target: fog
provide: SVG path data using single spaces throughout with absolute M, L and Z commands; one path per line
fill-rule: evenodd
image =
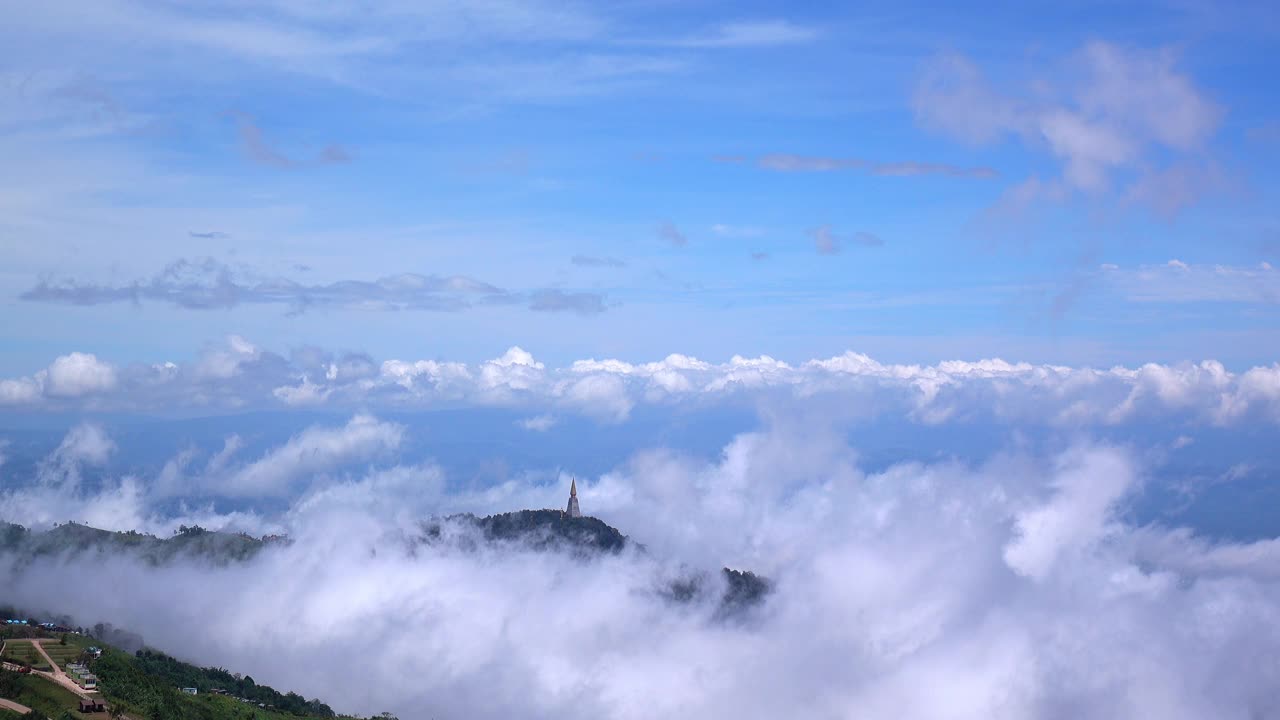
M 20 522 L 31 507 L 66 513 L 114 497 L 114 517 L 160 533 L 193 519 L 215 528 L 288 531 L 294 543 L 270 548 L 248 563 L 217 568 L 196 560 L 157 568 L 121 556 L 103 561 L 68 558 L 18 569 L 1 567 L 9 601 L 134 630 L 150 645 L 196 663 L 218 665 L 357 713 L 393 712 L 404 718 L 1134 718 L 1280 718 L 1280 549 L 1271 541 L 1242 545 L 1217 542 L 1174 528 L 1133 525 L 1126 510 L 1154 471 L 1146 452 L 1073 435 L 1047 450 L 1011 446 L 981 462 L 900 463 L 877 473 L 862 470 L 858 450 L 822 422 L 774 419 L 734 439 L 711 461 L 660 448 L 641 449 L 609 474 L 577 479 L 582 508 L 644 544 L 645 549 L 588 559 L 506 543 L 470 550 L 450 541 L 409 551 L 406 540 L 429 515 L 563 506 L 570 481 L 566 473 L 544 483 L 522 476 L 492 487 L 451 491 L 440 467 L 388 463 L 354 473 L 329 472 L 294 439 L 275 455 L 166 477 L 162 494 L 147 490 L 159 480 L 129 477 L 90 495 L 75 485 L 78 464 L 100 461 L 110 439 L 79 427 L 42 469 L 42 482 L 0 495 L 0 516 Z M 714 598 L 677 606 L 658 592 L 665 578 L 727 566 L 760 572 L 775 588 L 762 607 L 729 619 L 718 616 Z M 284 512 L 221 514 L 211 507 L 163 517 L 149 503 L 184 483 L 233 482 L 237 497 L 254 490 L 278 495 L 280 477 L 306 477 Z M 383 458 L 398 434 L 375 418 L 356 417 L 345 428 Z M 361 452 L 349 437 L 327 437 L 349 454 Z

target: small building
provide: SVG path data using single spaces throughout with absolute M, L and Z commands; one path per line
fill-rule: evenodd
M 198 695 L 198 689 L 194 687 L 185 687 L 180 689 L 184 693 L 191 695 Z
M 100 699 L 82 699 L 79 702 L 79 711 L 83 713 L 98 712 L 104 712 L 108 709 L 107 704 Z
M 80 677 L 80 682 L 83 688 L 90 690 L 96 689 L 97 683 L 97 679 L 95 675 L 91 674 L 85 674 Z

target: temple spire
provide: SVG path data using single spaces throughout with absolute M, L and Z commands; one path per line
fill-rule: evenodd
M 575 518 L 581 517 L 577 495 L 576 484 L 576 477 L 571 477 L 571 486 L 570 495 L 566 511 L 567 516 Z

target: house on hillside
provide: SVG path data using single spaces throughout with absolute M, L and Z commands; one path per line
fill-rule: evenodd
M 182 692 L 191 695 L 198 695 L 198 689 L 194 687 L 185 687 L 180 689 Z
M 100 712 L 106 712 L 108 708 L 107 704 L 100 699 L 81 699 L 79 702 L 79 711 L 83 713 Z

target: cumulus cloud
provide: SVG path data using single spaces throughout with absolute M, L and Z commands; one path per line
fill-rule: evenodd
M 116 375 L 113 367 L 100 361 L 92 354 L 73 352 L 54 361 L 47 369 L 45 391 L 55 397 L 74 397 L 109 390 L 116 385 Z
M 1061 184 L 1070 189 L 1097 196 L 1123 182 L 1132 198 L 1151 198 L 1156 187 L 1178 190 L 1175 194 L 1155 193 L 1164 202 L 1190 203 L 1197 194 L 1192 175 L 1202 177 L 1213 172 L 1200 159 L 1219 122 L 1223 111 L 1176 66 L 1177 56 L 1169 50 L 1130 49 L 1103 42 L 1091 42 L 1063 61 L 1052 63 L 1023 87 L 999 87 L 989 81 L 971 60 L 958 54 L 937 58 L 927 67 L 915 91 L 914 102 L 917 118 L 925 126 L 975 144 L 986 144 L 1010 137 L 1054 158 L 1061 166 Z
M 384 408 L 511 407 L 535 415 L 563 410 L 608 422 L 625 421 L 637 405 L 682 406 L 741 399 L 795 404 L 810 398 L 830 398 L 872 414 L 901 415 L 921 424 L 953 423 L 974 425 L 991 422 L 1056 427 L 1112 426 L 1157 421 L 1212 425 L 1280 421 L 1280 366 L 1262 366 L 1234 373 L 1217 361 L 1102 368 L 1013 363 L 997 358 L 974 361 L 946 361 L 933 365 L 885 364 L 855 351 L 793 365 L 765 356 L 712 363 L 676 353 L 655 362 L 633 363 L 616 359 L 584 359 L 563 367 L 549 367 L 518 346 L 492 360 L 473 364 L 443 360 L 376 360 L 364 355 L 335 356 L 316 348 L 304 349 L 286 358 L 233 335 L 185 363 L 139 364 L 113 370 L 114 384 L 75 384 L 81 395 L 47 393 L 48 371 L 0 381 L 0 402 L 35 409 L 162 410 L 195 413 L 211 410 L 308 406 L 355 410 Z
M 483 718 L 838 717 L 861 714 L 910 718 L 1207 717 L 1268 717 L 1280 710 L 1276 668 L 1262 661 L 1280 647 L 1275 542 L 1216 543 L 1183 530 L 1126 524 L 1125 500 L 1145 471 L 1139 456 L 1126 448 L 1080 441 L 1046 456 L 1011 450 L 977 463 L 897 464 L 872 473 L 860 467 L 857 450 L 821 423 L 776 423 L 736 437 L 710 462 L 653 447 L 599 478 L 578 478 L 582 507 L 646 544 L 647 550 L 588 560 L 511 543 L 471 549 L 448 543 L 410 546 L 426 514 L 561 505 L 569 478 L 454 491 L 432 465 L 401 466 L 315 484 L 273 521 L 295 540 L 269 549 L 250 562 L 215 568 L 192 559 L 156 569 L 124 557 L 57 560 L 21 569 L 0 562 L 0 572 L 16 603 L 137 630 L 153 646 L 174 649 L 191 660 L 247 672 L 262 682 L 328 700 L 338 711 Z M 660 591 L 665 581 L 725 565 L 752 569 L 770 578 L 775 589 L 758 611 L 727 623 L 711 602 L 675 605 Z M 89 568 L 115 580 L 112 593 L 65 593 L 66 581 Z M 349 672 L 352 646 L 377 647 L 365 674 Z
M 95 305 L 122 302 L 160 302 L 197 310 L 229 308 L 243 304 L 286 305 L 295 314 L 312 307 L 335 307 L 372 311 L 422 310 L 433 311 L 459 311 L 485 306 L 523 304 L 535 311 L 570 311 L 585 315 L 605 310 L 604 296 L 596 293 L 537 290 L 526 293 L 512 292 L 473 278 L 458 275 L 446 276 L 403 273 L 371 280 L 344 280 L 320 284 L 307 284 L 281 277 L 262 277 L 246 266 L 233 266 L 209 257 L 195 260 L 177 259 L 153 277 L 122 284 L 97 283 L 69 278 L 40 280 L 36 286 L 20 294 L 22 300 L 75 305 Z
M 93 402 L 94 396 L 116 389 L 118 377 L 116 368 L 90 353 L 73 352 L 57 358 L 47 367 L 27 377 L 0 380 L 0 405 L 36 405 L 45 400 L 80 401 Z

